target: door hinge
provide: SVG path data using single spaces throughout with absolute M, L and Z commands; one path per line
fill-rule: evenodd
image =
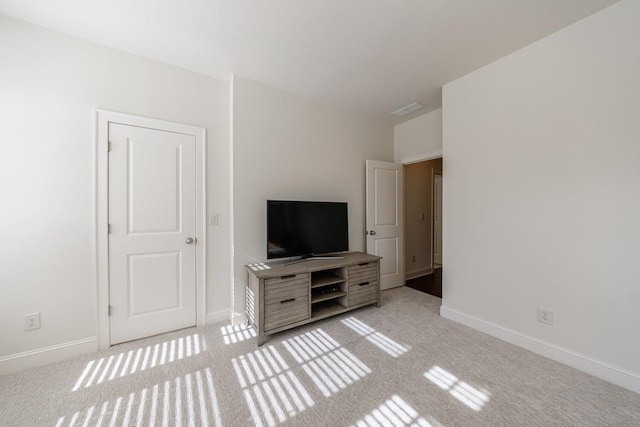
M 112 314 L 112 306 L 110 305 L 108 305 L 108 316 L 111 316 Z
M 111 232 L 111 225 L 109 222 L 107 229 L 108 227 L 108 234 L 112 233 Z
M 110 152 L 112 148 L 112 142 L 110 141 L 108 141 L 107 148 L 107 152 Z

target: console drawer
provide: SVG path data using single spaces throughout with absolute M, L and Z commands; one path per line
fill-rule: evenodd
M 308 289 L 306 294 L 301 297 L 291 297 L 264 306 L 264 329 L 266 331 L 307 319 L 309 318 L 309 304 Z
M 264 291 L 265 305 L 278 304 L 282 301 L 291 299 L 292 298 L 299 298 L 304 296 L 308 297 L 309 291 L 309 274 L 307 273 L 281 277 L 277 278 L 267 279 L 265 281 Z
M 369 302 L 373 302 L 377 299 L 377 295 L 378 283 L 376 279 L 372 281 L 365 281 L 359 284 L 350 285 L 348 289 L 348 305 L 351 306 L 357 305 Z
M 349 285 L 359 284 L 366 281 L 377 281 L 377 263 L 370 263 L 359 265 L 353 265 L 349 266 L 349 270 L 348 275 Z

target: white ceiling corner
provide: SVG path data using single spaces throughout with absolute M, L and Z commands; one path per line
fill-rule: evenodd
M 125 51 L 216 77 L 237 74 L 306 97 L 356 111 L 389 117 L 391 112 L 415 101 L 425 104 L 425 112 L 441 106 L 441 86 L 612 4 L 617 0 L 342 0 L 303 1 L 297 0 L 192 0 L 168 2 L 149 0 L 0 0 L 0 14 L 5 15 Z

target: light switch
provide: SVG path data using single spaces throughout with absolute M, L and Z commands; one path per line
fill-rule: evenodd
M 213 214 L 210 214 L 209 217 L 209 225 L 214 226 L 218 225 L 219 221 L 219 214 L 217 213 Z

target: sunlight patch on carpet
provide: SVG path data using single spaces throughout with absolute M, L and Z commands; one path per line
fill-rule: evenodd
M 285 421 L 315 404 L 306 390 L 273 345 L 234 358 L 231 362 L 242 390 L 252 418 L 256 426 L 260 427 L 265 425 L 274 426 Z
M 480 411 L 485 404 L 489 402 L 490 398 L 490 393 L 485 389 L 480 390 L 475 388 L 463 381 L 461 381 L 455 376 L 446 370 L 438 366 L 434 366 L 429 371 L 424 373 L 425 377 L 440 388 L 447 391 L 458 400 L 470 408 L 476 411 Z
M 76 412 L 70 416 L 63 416 L 58 419 L 56 427 L 80 425 L 110 426 L 149 425 L 177 426 L 188 425 L 213 426 L 217 427 L 222 425 L 220 412 L 211 369 L 205 368 L 143 389 L 138 392 L 132 392 L 97 404 Z
M 415 427 L 440 427 L 443 425 L 432 417 L 425 418 L 416 411 L 406 402 L 397 395 L 394 395 L 354 424 L 356 427 L 376 427 L 385 426 L 402 427 L 406 426 Z
M 197 334 L 186 336 L 159 343 L 121 353 L 115 354 L 88 362 L 71 391 L 77 391 L 83 386 L 88 387 L 129 375 L 172 362 L 200 354 L 205 348 L 204 339 Z
M 391 356 L 397 358 L 409 351 L 410 347 L 406 345 L 403 345 L 395 341 L 354 317 L 350 317 L 341 321 L 343 324 L 365 338 L 370 342 Z
M 329 397 L 368 375 L 371 371 L 366 365 L 321 329 L 316 329 L 283 341 L 283 345 L 300 365 L 325 397 Z
M 223 337 L 224 343 L 228 345 L 233 344 L 257 337 L 256 332 L 254 327 L 250 325 L 237 325 L 235 326 L 229 325 L 220 328 Z

